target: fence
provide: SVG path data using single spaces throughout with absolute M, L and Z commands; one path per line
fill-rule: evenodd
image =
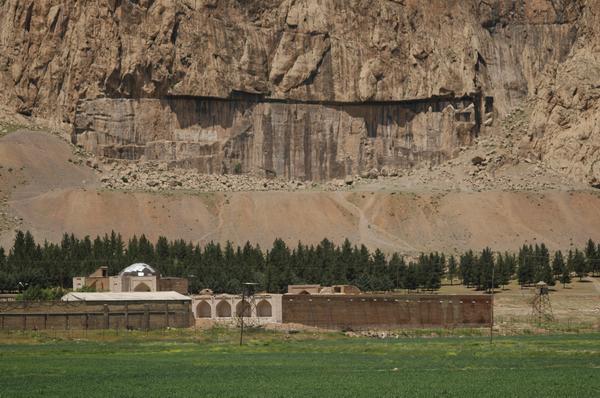
M 130 329 L 149 330 L 169 327 L 178 328 L 190 327 L 193 323 L 193 317 L 189 301 L 160 302 L 112 302 L 108 303 L 70 302 L 22 302 L 0 303 L 0 329 L 5 330 L 81 329 L 85 330 L 98 329 Z

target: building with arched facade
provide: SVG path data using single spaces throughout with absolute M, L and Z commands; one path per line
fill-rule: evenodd
M 222 294 L 213 294 L 208 293 L 192 296 L 192 308 L 195 318 L 202 320 L 210 320 L 222 322 L 231 322 L 236 321 L 243 315 L 247 322 L 253 324 L 282 323 L 282 294 L 258 294 L 253 296 L 247 297 L 242 301 L 242 295 Z

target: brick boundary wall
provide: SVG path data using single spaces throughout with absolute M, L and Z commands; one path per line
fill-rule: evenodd
M 48 329 L 63 330 L 74 329 L 78 330 L 107 329 L 125 329 L 148 330 L 170 327 L 179 328 L 185 328 L 193 325 L 193 315 L 191 311 L 191 303 L 179 301 L 169 302 L 79 302 L 60 302 L 22 302 L 0 303 L 0 330 L 41 330 Z
M 491 317 L 492 297 L 485 295 L 362 295 L 284 295 L 282 299 L 282 315 L 284 323 L 295 323 L 322 328 L 331 329 L 391 328 L 398 327 L 416 328 L 427 327 L 477 327 L 489 325 Z

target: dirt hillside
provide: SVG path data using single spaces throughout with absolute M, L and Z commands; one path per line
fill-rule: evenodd
M 232 240 L 236 243 L 255 242 L 267 247 L 278 236 L 293 244 L 299 241 L 314 243 L 326 237 L 338 241 L 347 237 L 356 243 L 409 254 L 424 250 L 441 250 L 450 252 L 489 245 L 496 250 L 515 249 L 524 242 L 544 241 L 552 247 L 568 248 L 571 243 L 581 245 L 587 238 L 596 236 L 600 218 L 600 196 L 596 191 L 555 189 L 546 191 L 458 190 L 440 189 L 428 182 L 420 185 L 410 185 L 402 180 L 370 180 L 363 186 L 335 189 L 323 187 L 294 192 L 286 188 L 272 191 L 204 192 L 169 191 L 147 192 L 102 189 L 100 181 L 101 172 L 80 161 L 75 148 L 56 135 L 41 132 L 19 131 L 0 138 L 2 192 L 8 199 L 2 210 L 3 218 L 2 244 L 10 244 L 14 228 L 31 229 L 39 239 L 59 240 L 64 231 L 83 235 L 97 235 L 116 230 L 127 236 L 144 233 L 154 240 L 160 235 L 200 242 Z

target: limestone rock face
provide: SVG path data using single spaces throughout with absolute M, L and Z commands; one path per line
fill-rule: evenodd
M 236 92 L 256 93 L 271 98 L 331 101 L 407 100 L 451 93 L 460 96 L 480 90 L 497 99 L 495 105 L 502 113 L 533 90 L 538 75 L 548 63 L 560 62 L 566 57 L 576 37 L 583 1 L 558 2 L 553 0 L 520 1 L 498 0 L 483 2 L 472 0 L 395 1 L 327 0 L 229 0 L 211 1 L 189 0 L 115 1 L 96 0 L 83 3 L 63 0 L 5 0 L 0 6 L 0 78 L 3 100 L 22 112 L 73 121 L 77 102 L 82 99 L 109 98 L 161 98 L 168 95 L 227 97 Z
M 273 177 L 282 177 L 306 180 L 324 180 L 343 177 L 386 166 L 409 168 L 421 163 L 436 164 L 452 157 L 456 148 L 469 145 L 477 134 L 476 98 L 440 99 L 412 102 L 352 103 L 315 103 L 265 100 L 259 101 L 252 98 L 229 99 L 199 98 L 170 98 L 159 100 L 100 99 L 81 102 L 76 113 L 74 139 L 89 151 L 110 158 L 169 162 L 171 167 L 194 168 L 207 173 L 229 173 L 240 167 L 245 172 Z
M 598 0 L 459 0 L 154 0 L 91 0 L 84 3 L 64 0 L 7 0 L 0 2 L 0 102 L 24 114 L 58 120 L 77 125 L 73 139 L 97 153 L 118 158 L 167 160 L 218 173 L 239 162 L 249 171 L 262 168 L 270 173 L 308 178 L 329 178 L 388 165 L 410 167 L 421 162 L 437 162 L 452 156 L 456 146 L 470 143 L 481 128 L 493 127 L 493 121 L 531 97 L 536 98 L 536 119 L 527 149 L 585 177 L 597 175 L 593 150 L 597 129 L 597 100 L 594 82 L 596 52 L 590 51 L 592 39 L 597 41 Z M 454 109 L 437 109 L 441 98 Z M 588 135 L 588 140 L 562 137 Z M 475 116 L 466 123 L 461 113 Z
M 528 137 L 523 138 L 523 149 L 534 153 L 556 169 L 595 186 L 600 186 L 600 0 L 589 1 L 583 10 L 579 31 L 579 37 L 566 61 L 547 70 L 539 85 L 535 99 L 535 105 Z

